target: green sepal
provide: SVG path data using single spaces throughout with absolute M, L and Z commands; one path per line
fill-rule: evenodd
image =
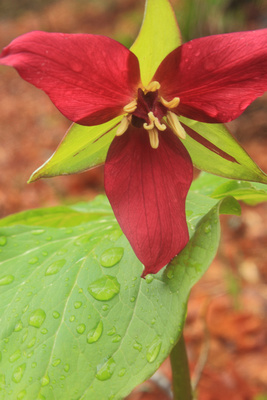
M 203 123 L 191 120 L 184 117 L 179 117 L 180 121 L 206 139 L 211 143 L 234 159 L 236 161 L 227 160 L 224 157 L 209 149 L 187 135 L 183 143 L 190 155 L 193 163 L 196 167 L 207 172 L 228 178 L 266 183 L 267 183 L 267 176 L 254 162 L 246 152 L 230 133 L 224 125 L 220 124 L 211 124 Z
M 115 136 L 117 127 L 123 116 L 119 116 L 112 120 L 100 125 L 88 127 L 74 123 L 67 132 L 53 155 L 40 167 L 33 173 L 28 182 L 28 183 L 33 182 L 41 178 L 53 177 L 54 176 L 71 174 L 81 172 L 97 166 L 103 164 L 105 161 L 108 149 L 112 141 Z
M 138 57 L 140 66 L 141 75 L 141 79 L 144 86 L 148 85 L 160 64 L 167 55 L 176 48 L 181 45 L 181 36 L 179 28 L 173 8 L 168 0 L 146 0 L 145 12 L 143 22 L 139 34 L 131 48 L 131 51 Z

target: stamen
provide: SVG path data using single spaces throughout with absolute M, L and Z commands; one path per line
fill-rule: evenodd
M 144 123 L 143 125 L 144 129 L 148 130 L 152 130 L 154 127 L 154 121 L 151 121 L 150 119 L 150 124 Z
M 167 101 L 162 97 L 160 97 L 160 102 L 167 108 L 174 108 L 178 106 L 180 102 L 180 98 L 178 97 L 174 97 L 171 101 Z
M 157 149 L 159 145 L 159 141 L 158 132 L 156 128 L 155 128 L 153 129 L 152 129 L 148 131 L 149 135 L 150 144 L 153 149 Z
M 145 94 L 148 92 L 155 92 L 155 91 L 160 89 L 160 83 L 157 81 L 154 81 L 150 82 L 146 87 L 145 86 L 143 90 Z
M 131 121 L 131 118 L 129 118 L 126 116 L 124 116 L 121 121 L 120 125 L 118 127 L 116 132 L 116 136 L 120 136 L 124 133 L 125 133 L 129 126 Z
M 125 106 L 124 105 L 123 111 L 126 113 L 132 113 L 136 110 L 137 106 L 137 102 L 138 101 L 134 100 L 131 102 Z
M 167 114 L 167 121 L 173 131 L 179 138 L 184 139 L 186 138 L 186 132 L 182 126 L 177 116 L 172 112 L 168 111 Z

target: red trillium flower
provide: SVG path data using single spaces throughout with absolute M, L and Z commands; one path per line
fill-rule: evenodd
M 267 29 L 257 31 L 225 34 L 193 40 L 175 49 L 162 61 L 150 83 L 144 87 L 141 81 L 138 59 L 132 52 L 118 42 L 103 36 L 84 34 L 69 34 L 33 32 L 20 36 L 4 49 L 0 56 L 0 64 L 15 67 L 22 78 L 46 92 L 61 113 L 74 122 L 87 126 L 100 125 L 121 115 L 116 135 L 110 146 L 105 163 L 105 189 L 118 222 L 138 257 L 145 266 L 144 276 L 148 273 L 156 273 L 184 248 L 189 239 L 185 213 L 185 201 L 192 179 L 192 161 L 182 142 L 189 135 L 225 158 L 230 157 L 213 144 L 200 138 L 197 133 L 180 122 L 180 116 L 203 122 L 214 123 L 224 123 L 237 118 L 253 100 L 267 91 Z

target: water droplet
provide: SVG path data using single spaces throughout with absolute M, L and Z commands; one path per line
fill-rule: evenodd
M 101 278 L 91 283 L 88 288 L 89 293 L 97 300 L 104 301 L 112 299 L 113 297 L 119 293 L 120 289 L 120 285 L 117 280 L 115 276 L 106 275 Z
M 155 361 L 160 351 L 160 350 L 162 343 L 159 337 L 156 337 L 152 342 L 148 349 L 146 354 L 146 358 L 149 363 L 151 363 Z
M 70 368 L 69 364 L 65 364 L 64 367 L 64 371 L 67 372 L 68 372 Z
M 56 367 L 62 362 L 60 361 L 62 360 L 59 359 L 55 360 L 52 364 L 52 366 Z
M 47 373 L 41 380 L 41 386 L 46 386 L 50 383 L 50 379 Z
M 210 224 L 206 225 L 204 228 L 204 232 L 206 233 L 210 233 L 212 228 Z
M 71 69 L 75 72 L 82 72 L 83 68 L 83 65 L 82 64 L 77 62 L 71 61 L 70 65 Z
M 66 261 L 65 259 L 61 259 L 52 263 L 47 269 L 45 273 L 46 276 L 57 274 L 66 263 Z
M 39 235 L 45 232 L 45 230 L 43 229 L 37 229 L 39 230 L 35 230 L 31 232 L 33 236 L 34 235 Z
M 82 302 L 78 301 L 77 300 L 74 304 L 74 308 L 77 309 L 78 309 L 82 306 Z
M 45 256 L 49 255 L 48 254 L 48 252 L 46 251 L 42 251 L 42 255 Z
M 115 343 L 122 341 L 121 340 L 121 336 L 117 334 L 112 338 L 112 342 Z
M 109 360 L 97 366 L 97 371 L 96 378 L 102 381 L 104 381 L 110 379 L 114 372 L 115 366 L 116 366 L 115 362 L 113 358 L 110 358 Z
M 47 242 L 48 241 L 51 241 L 52 240 L 52 236 L 50 236 L 46 237 Z
M 96 327 L 96 328 L 89 331 L 87 335 L 87 343 L 91 344 L 92 343 L 96 343 L 94 342 L 98 341 L 102 334 L 103 330 L 103 323 L 100 319 L 100 321 Z
M 0 375 L 0 390 L 3 390 L 5 387 L 5 375 L 1 374 Z
M 7 238 L 4 236 L 0 236 L 0 246 L 5 246 L 7 242 Z
M 79 324 L 76 328 L 77 333 L 79 334 L 83 334 L 86 328 L 85 324 Z
M 63 248 L 57 251 L 59 252 L 55 253 L 58 255 L 62 255 L 67 253 L 68 251 L 68 249 L 67 248 Z
M 130 302 L 134 302 L 136 299 L 137 298 L 133 296 L 130 298 Z
M 17 350 L 9 357 L 9 361 L 12 363 L 18 360 L 21 356 L 21 350 L 19 349 Z
M 151 321 L 151 325 L 154 325 L 156 321 L 156 319 L 154 317 Z
M 49 331 L 45 328 L 43 328 L 40 332 L 43 334 L 47 334 L 48 332 Z
M 27 394 L 26 390 L 22 390 L 22 391 L 18 393 L 17 398 L 17 400 L 23 400 L 21 399 L 25 398 L 26 394 Z
M 169 280 L 173 279 L 174 275 L 174 273 L 173 269 L 169 269 L 167 272 L 167 275 L 168 279 L 171 279 Z
M 20 382 L 23 376 L 26 369 L 26 363 L 25 363 L 15 368 L 14 372 L 13 370 L 12 378 L 13 382 L 18 383 Z
M 136 341 L 133 346 L 134 349 L 139 351 L 140 353 L 142 349 L 142 345 L 138 342 Z
M 36 337 L 33 337 L 30 341 L 27 346 L 27 348 L 30 348 L 34 346 L 36 342 Z
M 148 274 L 147 276 L 146 274 L 145 280 L 147 284 L 153 283 L 151 282 L 155 279 L 154 278 L 152 274 Z
M 173 345 L 175 343 L 173 338 L 170 338 L 170 344 Z
M 31 352 L 27 354 L 27 358 L 31 358 L 32 357 L 34 353 L 32 352 Z
M 114 327 L 108 331 L 107 334 L 108 336 L 112 336 L 113 335 L 116 333 L 116 328 Z
M 110 307 L 106 304 L 107 305 L 103 305 L 102 308 L 103 311 L 107 311 L 109 308 Z
M 37 263 L 39 259 L 37 258 L 39 257 L 33 257 L 27 262 L 32 265 Z
M 124 253 L 124 249 L 121 247 L 115 247 L 113 248 L 107 249 L 107 250 L 103 252 L 100 258 L 100 262 L 102 266 L 108 268 L 113 266 L 120 262 L 120 261 L 122 258 Z
M 44 322 L 46 317 L 46 313 L 41 309 L 36 309 L 36 310 L 32 312 L 29 318 L 29 325 L 34 326 L 32 327 L 40 328 L 41 326 Z
M 122 368 L 119 372 L 118 375 L 119 377 L 123 377 L 124 376 L 126 372 L 126 368 Z
M 76 318 L 75 317 L 73 314 L 69 319 L 70 322 L 74 322 Z
M 54 317 L 52 318 L 58 319 L 60 317 L 60 313 L 56 311 L 54 311 L 52 315 Z
M 36 368 L 37 364 L 36 362 L 33 362 L 31 365 L 32 368 Z
M 44 395 L 40 394 L 38 394 L 38 396 L 36 400 L 46 400 L 46 397 Z
M 13 282 L 14 280 L 14 276 L 12 275 L 7 275 L 1 278 L 0 279 L 0 286 L 8 285 L 9 284 Z
M 24 343 L 27 338 L 28 334 L 28 330 L 26 328 L 24 335 L 22 337 L 21 342 Z

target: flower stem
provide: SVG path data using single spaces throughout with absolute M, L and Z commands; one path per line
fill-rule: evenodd
M 183 335 L 182 333 L 179 340 L 175 346 L 172 350 L 170 356 L 172 369 L 173 381 L 173 400 L 193 400 L 190 378 L 190 373 L 185 344 Z

